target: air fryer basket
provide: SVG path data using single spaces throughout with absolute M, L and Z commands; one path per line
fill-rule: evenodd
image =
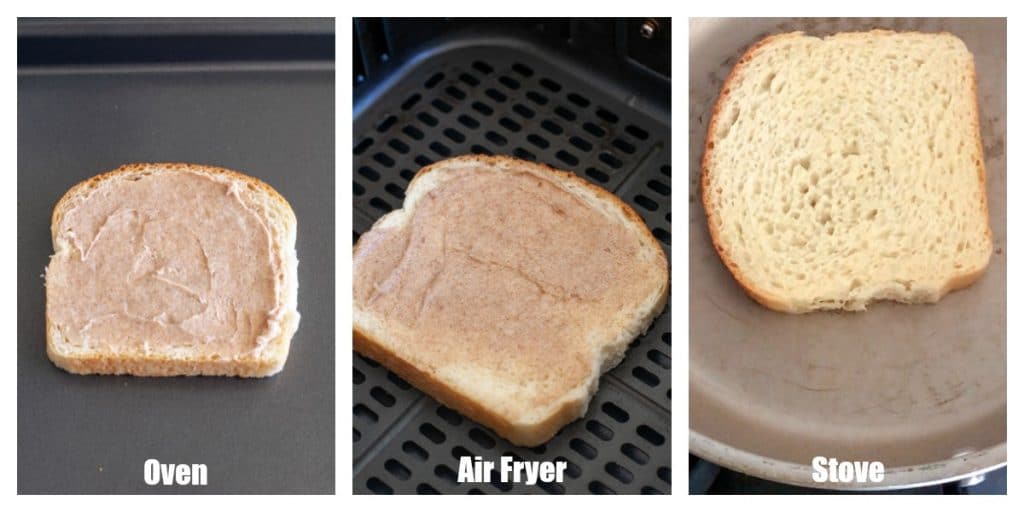
M 419 168 L 447 157 L 468 153 L 507 154 L 572 171 L 617 194 L 641 215 L 669 255 L 671 241 L 669 108 L 633 108 L 636 97 L 606 81 L 590 79 L 584 63 L 557 60 L 550 53 L 518 40 L 463 40 L 440 45 L 402 68 L 357 112 L 354 122 L 354 240 L 385 212 L 401 207 L 404 189 Z M 671 344 L 670 307 L 655 320 L 647 334 L 634 342 L 622 363 L 604 376 L 584 418 L 570 424 L 546 444 L 531 450 L 514 446 L 483 427 L 436 402 L 372 360 L 354 354 L 354 430 L 353 434 L 354 490 L 358 493 L 542 493 L 671 493 Z M 533 486 L 500 483 L 456 484 L 459 457 L 474 454 L 495 461 L 503 454 L 526 460 L 566 460 L 569 464 L 564 483 Z

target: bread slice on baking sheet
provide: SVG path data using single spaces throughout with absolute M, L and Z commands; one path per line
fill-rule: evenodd
M 296 219 L 287 201 L 265 183 L 240 173 L 215 167 L 178 163 L 130 164 L 80 183 L 68 191 L 54 209 L 51 228 L 55 252 L 46 270 L 47 308 L 47 354 L 56 365 L 75 374 L 129 374 L 143 376 L 206 375 L 257 377 L 272 375 L 283 368 L 299 318 L 296 306 L 297 286 Z
M 354 344 L 357 351 L 376 360 L 444 404 L 485 425 L 514 444 L 532 446 L 544 443 L 566 424 L 583 415 L 601 374 L 620 362 L 630 342 L 645 331 L 667 302 L 668 268 L 666 256 L 640 217 L 616 196 L 572 174 L 508 157 L 463 156 L 436 163 L 421 170 L 408 187 L 403 207 L 384 216 L 358 240 L 353 253 Z
M 757 301 L 772 309 L 793 313 L 832 309 L 864 310 L 871 301 L 890 300 L 911 303 L 935 302 L 950 291 L 970 284 L 983 274 L 993 249 L 986 201 L 984 157 L 980 138 L 973 57 L 961 40 L 951 34 L 876 32 L 842 33 L 822 38 L 795 33 L 770 36 L 751 47 L 738 62 L 724 84 L 709 124 L 702 166 L 702 196 L 712 240 L 719 255 L 741 286 Z

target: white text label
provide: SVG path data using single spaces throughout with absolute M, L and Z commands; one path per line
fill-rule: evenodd
M 187 485 L 198 486 L 207 486 L 207 466 L 203 464 L 164 464 L 155 459 L 147 459 L 144 464 L 144 480 L 146 484 L 151 486 L 162 485 L 167 486 L 176 485 L 183 486 Z
M 828 458 L 819 456 L 812 459 L 812 478 L 815 482 L 822 483 L 828 482 L 837 483 L 849 483 L 853 482 L 862 483 L 872 482 L 879 483 L 884 480 L 884 464 L 878 461 L 839 461 L 835 458 Z
M 524 483 L 528 485 L 534 485 L 538 483 L 563 482 L 565 471 L 567 467 L 567 461 L 517 461 L 508 456 L 501 456 L 498 475 L 502 483 Z M 497 464 L 492 461 L 485 461 L 479 456 L 474 457 L 462 456 L 459 464 L 458 483 L 491 483 L 491 475 Z

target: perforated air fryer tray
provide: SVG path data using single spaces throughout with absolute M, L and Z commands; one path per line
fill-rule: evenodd
M 507 154 L 572 171 L 617 194 L 642 216 L 669 255 L 671 240 L 670 112 L 645 103 L 613 83 L 590 76 L 585 68 L 518 42 L 476 44 L 468 41 L 443 47 L 403 68 L 363 109 L 357 108 L 354 123 L 354 239 L 370 228 L 374 220 L 402 204 L 404 190 L 418 169 L 442 158 L 469 153 Z M 645 335 L 634 342 L 622 363 L 605 375 L 584 419 L 571 423 L 547 444 L 533 449 L 517 448 L 476 423 L 443 406 L 369 359 L 354 354 L 353 488 L 356 493 L 542 493 L 671 493 L 671 351 L 670 310 L 668 306 Z M 473 454 L 495 461 L 504 454 L 528 460 L 565 460 L 570 463 L 564 483 L 538 486 L 496 483 L 456 484 L 459 457 Z

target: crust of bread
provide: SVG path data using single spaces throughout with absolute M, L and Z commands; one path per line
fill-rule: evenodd
M 448 407 L 489 428 L 515 445 L 531 447 L 541 445 L 554 437 L 563 426 L 585 415 L 590 401 L 596 391 L 600 374 L 609 370 L 621 362 L 622 354 L 611 354 L 598 365 L 600 372 L 570 392 L 542 418 L 533 422 L 517 422 L 451 386 L 389 348 L 385 342 L 376 338 L 357 325 L 353 325 L 353 343 L 355 351 L 380 363 L 410 383 Z M 526 167 L 585 188 L 619 208 L 630 222 L 642 227 L 646 242 L 656 249 L 667 262 L 660 244 L 638 214 L 618 197 L 570 172 L 559 170 L 543 164 L 523 161 L 505 156 L 465 155 L 439 162 L 421 169 L 410 183 L 409 190 L 425 176 L 455 162 L 462 163 L 476 162 L 488 166 L 507 166 Z M 640 319 L 644 333 L 656 317 L 663 311 L 669 297 L 668 275 L 655 306 Z M 363 239 L 359 238 L 353 248 L 353 253 L 358 250 Z M 578 392 L 581 386 L 586 392 Z
M 581 415 L 581 409 L 585 412 L 589 396 L 584 401 L 576 400 L 562 403 L 555 412 L 539 423 L 526 425 L 513 423 L 508 418 L 448 385 L 387 348 L 384 344 L 353 325 L 353 339 L 354 349 L 359 353 L 380 363 L 411 384 L 446 406 L 479 423 L 489 427 L 500 436 L 517 445 L 524 446 L 536 446 L 542 444 L 555 435 L 560 428 Z
M 283 317 L 280 334 L 269 342 L 261 357 L 240 357 L 231 359 L 193 356 L 171 357 L 156 354 L 126 353 L 114 354 L 100 350 L 69 352 L 61 349 L 62 334 L 58 326 L 52 323 L 47 312 L 46 326 L 47 340 L 47 355 L 56 366 L 74 374 L 104 374 L 146 376 L 217 376 L 266 377 L 280 372 L 287 358 L 291 339 L 299 324 L 299 315 L 293 306 Z M 277 222 L 272 230 L 275 248 L 281 252 L 285 278 L 279 299 L 293 304 L 297 291 L 296 263 L 293 256 L 297 222 L 290 204 L 274 189 L 260 180 L 238 172 L 219 167 L 185 163 L 132 163 L 93 177 L 77 184 L 65 193 L 54 208 L 51 220 L 51 234 L 55 250 L 58 246 L 58 231 L 65 214 L 72 209 L 77 201 L 106 182 L 154 172 L 186 172 L 225 179 L 245 185 L 247 192 L 267 200 L 260 205 L 273 209 Z
M 709 199 L 708 192 L 710 187 L 709 162 L 714 150 L 713 134 L 715 132 L 722 106 L 729 95 L 735 79 L 760 48 L 782 39 L 804 36 L 805 32 L 797 31 L 787 33 L 768 35 L 749 47 L 733 67 L 723 84 L 718 98 L 712 108 L 705 139 L 704 151 L 701 161 L 701 198 L 712 243 L 721 260 L 733 276 L 735 280 L 752 299 L 770 309 L 787 313 L 806 313 L 811 311 L 797 308 L 791 301 L 763 289 L 757 288 L 750 279 L 745 276 L 721 241 L 714 217 L 716 213 Z M 978 153 L 981 157 L 976 163 L 978 176 L 981 186 L 980 202 L 985 213 L 985 218 L 989 218 L 987 200 L 985 192 L 986 180 L 983 145 L 980 133 L 980 117 L 977 99 L 977 78 L 973 60 L 971 60 L 972 91 L 974 95 L 973 123 Z M 953 275 L 940 287 L 938 299 L 953 291 L 969 286 L 983 275 L 988 265 L 975 269 L 968 269 L 962 273 Z M 852 32 L 836 33 L 831 36 L 909 34 L 924 34 L 915 31 L 899 32 L 890 30 L 876 29 L 865 32 Z M 992 240 L 991 227 L 986 223 L 986 236 L 991 254 Z M 938 32 L 937 34 L 956 36 L 947 32 Z
M 280 372 L 285 365 L 291 337 L 297 328 L 298 318 L 294 315 L 287 315 L 282 326 L 282 334 L 268 343 L 279 348 L 270 357 L 242 359 L 182 358 L 171 358 L 155 356 L 112 354 L 97 352 L 85 355 L 70 355 L 59 352 L 54 346 L 54 337 L 59 335 L 49 323 L 47 329 L 47 355 L 56 366 L 72 374 L 131 375 L 142 377 L 193 376 L 232 376 L 252 378 L 267 377 Z

